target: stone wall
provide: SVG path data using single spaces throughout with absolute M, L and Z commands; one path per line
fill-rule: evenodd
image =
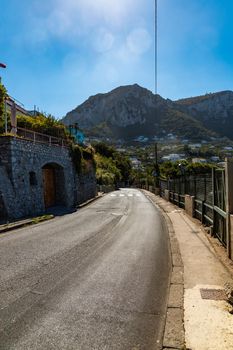
M 77 190 L 76 193 L 76 200 L 77 204 L 79 204 L 96 196 L 97 192 L 96 185 L 96 181 L 95 172 L 93 169 L 88 172 L 81 175 L 76 175 Z
M 38 143 L 18 138 L 16 137 L 0 137 L 0 222 L 7 215 L 8 219 L 13 219 L 28 216 L 38 215 L 45 212 L 43 168 L 50 167 L 54 169 L 57 190 L 56 197 L 56 203 L 70 208 L 94 196 L 96 192 L 95 190 L 96 184 L 94 172 L 92 168 L 86 175 L 78 176 L 75 171 L 68 149 L 57 146 L 50 146 L 46 144 Z

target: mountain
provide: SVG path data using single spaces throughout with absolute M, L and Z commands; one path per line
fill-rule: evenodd
M 233 130 L 225 130 L 225 125 L 229 126 L 233 120 L 233 92 L 230 91 L 174 101 L 165 99 L 138 85 L 120 86 L 108 93 L 91 96 L 89 99 L 66 115 L 63 120 L 64 124 L 68 125 L 76 123 L 83 129 L 86 134 L 90 136 L 97 136 L 108 137 L 112 139 L 124 139 L 129 140 L 142 135 L 149 137 L 156 136 L 160 137 L 171 133 L 183 138 L 188 138 L 194 140 L 207 139 L 221 135 L 227 136 L 233 140 Z M 221 123 L 221 129 L 217 126 Z
M 187 112 L 193 117 L 197 120 L 201 122 L 203 126 L 217 133 L 221 136 L 225 136 L 233 140 L 233 91 L 223 91 L 220 92 L 208 94 L 201 96 L 190 98 L 183 99 L 176 101 L 177 105 L 183 110 Z

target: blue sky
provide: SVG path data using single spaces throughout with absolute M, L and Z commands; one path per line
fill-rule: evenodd
M 158 59 L 158 79 L 159 93 L 166 97 L 173 98 L 177 98 L 198 95 L 216 91 L 233 89 L 233 0 L 159 0 L 159 27 L 158 38 L 159 42 Z
M 61 118 L 68 111 L 74 108 L 90 96 L 100 92 L 106 92 L 120 85 L 137 83 L 153 91 L 155 86 L 154 65 L 154 0 L 48 0 L 44 1 L 34 0 L 1 0 L 0 43 L 0 61 L 7 63 L 7 69 L 0 72 L 9 93 L 14 97 L 23 102 L 26 108 L 32 108 L 35 103 L 40 109 Z M 158 92 L 164 97 L 174 99 L 186 96 L 192 96 L 218 90 L 233 89 L 233 23 L 231 19 L 233 11 L 233 1 L 226 0 L 158 0 Z

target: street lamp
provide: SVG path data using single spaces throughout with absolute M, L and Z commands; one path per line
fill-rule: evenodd
M 184 194 L 186 194 L 186 168 L 185 164 L 181 163 L 179 163 L 178 166 L 183 179 L 184 187 Z
M 0 68 L 4 68 L 5 70 L 6 66 L 5 64 L 0 62 Z M 0 85 L 1 83 L 1 75 L 0 77 Z

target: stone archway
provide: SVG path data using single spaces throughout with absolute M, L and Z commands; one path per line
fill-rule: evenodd
M 46 209 L 50 207 L 56 206 L 59 205 L 66 205 L 66 194 L 64 176 L 64 171 L 63 167 L 55 163 L 49 163 L 45 165 L 44 165 L 42 169 L 43 175 L 43 184 L 44 204 Z

